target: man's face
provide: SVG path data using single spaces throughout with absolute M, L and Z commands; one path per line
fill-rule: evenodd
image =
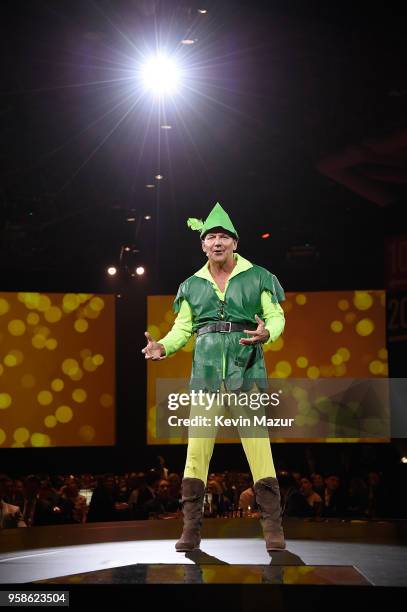
M 207 486 L 207 492 L 213 494 L 217 494 L 218 490 L 216 481 L 212 480 L 213 481 L 208 481 Z
M 169 489 L 168 482 L 165 480 L 160 480 L 158 486 L 158 490 L 157 492 L 160 498 L 167 498 L 169 495 Z
M 328 477 L 327 477 L 325 481 L 326 485 L 329 490 L 335 490 L 339 488 L 339 486 L 340 482 L 338 477 L 333 475 Z
M 301 492 L 306 495 L 310 494 L 312 490 L 312 484 L 308 478 L 302 478 L 300 481 L 301 486 L 300 487 Z
M 109 491 L 113 491 L 113 490 L 115 486 L 115 482 L 114 478 L 109 476 L 105 479 L 104 484 L 105 488 L 109 490 Z
M 20 480 L 16 480 L 15 483 L 15 491 L 21 493 L 23 493 L 24 489 L 24 486 L 22 481 Z
M 31 496 L 35 496 L 38 492 L 40 488 L 40 481 L 35 478 L 33 479 L 29 479 L 25 482 L 24 486 L 25 494 L 29 497 Z
M 9 479 L 5 479 L 4 482 L 5 491 L 5 495 L 12 495 L 14 491 L 14 484 L 13 480 Z
M 319 474 L 314 474 L 312 477 L 312 483 L 314 487 L 323 487 L 324 485 L 324 481 L 321 475 Z
M 221 264 L 225 263 L 229 259 L 233 257 L 233 253 L 237 246 L 237 242 L 233 237 L 228 234 L 221 228 L 215 228 L 206 234 L 202 242 L 202 249 L 206 254 L 210 262 Z

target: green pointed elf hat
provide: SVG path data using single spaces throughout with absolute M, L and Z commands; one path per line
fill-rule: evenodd
M 193 230 L 197 230 L 201 232 L 200 234 L 201 240 L 207 232 L 215 228 L 220 227 L 232 234 L 238 239 L 238 234 L 229 216 L 219 203 L 217 202 L 204 222 L 200 219 L 192 218 L 188 218 L 187 225 Z

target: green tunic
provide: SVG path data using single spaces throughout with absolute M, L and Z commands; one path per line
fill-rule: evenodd
M 183 299 L 187 301 L 192 311 L 193 331 L 212 323 L 222 320 L 246 324 L 248 329 L 254 329 L 258 326 L 254 315 L 262 316 L 261 295 L 263 291 L 270 291 L 273 303 L 277 303 L 285 299 L 284 292 L 276 276 L 260 266 L 254 265 L 230 279 L 223 303 L 218 297 L 209 281 L 196 275 L 191 276 L 181 284 L 174 302 L 174 311 L 178 312 Z M 220 389 L 223 380 L 227 391 L 249 390 L 255 381 L 260 390 L 267 389 L 267 374 L 264 361 L 262 344 L 242 345 L 238 341 L 246 335 L 242 332 L 214 333 L 210 332 L 197 336 L 194 349 L 191 382 L 191 389 L 215 392 Z

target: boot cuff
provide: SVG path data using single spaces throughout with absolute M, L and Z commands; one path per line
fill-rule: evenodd
M 185 500 L 187 499 L 191 501 L 198 498 L 203 497 L 205 489 L 205 484 L 202 480 L 195 478 L 184 478 L 182 481 L 182 499 Z
M 280 493 L 279 492 L 279 484 L 277 478 L 273 477 L 269 477 L 258 480 L 253 487 L 256 494 L 261 493 L 264 489 L 269 490 L 276 494 Z

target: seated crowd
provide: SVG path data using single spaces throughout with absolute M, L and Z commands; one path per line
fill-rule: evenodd
M 177 473 L 169 473 L 165 468 L 119 475 L 107 474 L 95 476 L 91 474 L 71 475 L 66 476 L 34 475 L 13 479 L 5 474 L 0 474 L 0 528 L 125 520 L 139 520 L 181 517 L 181 476 Z M 280 486 L 283 516 L 309 518 L 370 518 L 392 517 L 388 506 L 381 476 L 378 472 L 370 472 L 364 477 L 355 477 L 344 483 L 337 474 L 319 474 L 303 475 L 298 472 L 279 471 L 277 475 Z M 257 508 L 250 474 L 237 472 L 211 473 L 207 483 L 204 501 L 204 517 L 239 517 L 256 516 Z

